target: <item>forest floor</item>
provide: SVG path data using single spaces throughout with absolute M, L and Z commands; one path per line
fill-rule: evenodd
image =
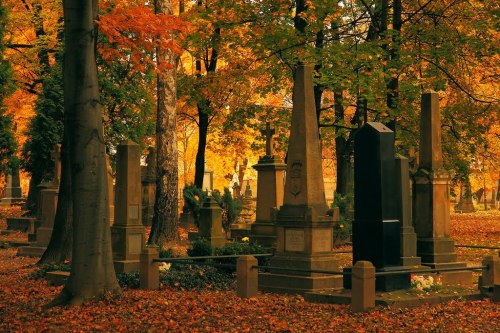
M 88 302 L 81 306 L 73 307 L 57 307 L 46 310 L 42 307 L 52 300 L 62 288 L 48 286 L 45 280 L 29 278 L 37 268 L 35 258 L 16 257 L 17 248 L 0 248 L 0 332 L 306 332 L 497 332 L 500 325 L 500 305 L 489 300 L 456 300 L 434 305 L 427 305 L 406 309 L 387 307 L 377 307 L 369 313 L 351 313 L 348 305 L 317 304 L 305 302 L 301 296 L 280 295 L 260 292 L 257 297 L 246 299 L 236 297 L 234 290 L 221 291 L 207 290 L 175 290 L 167 288 L 157 291 L 148 291 L 125 289 L 121 295 L 107 295 L 102 299 Z M 500 211 L 487 211 L 470 214 L 452 214 L 451 233 L 457 244 L 500 246 Z M 484 255 L 497 255 L 499 251 L 461 248 L 457 248 L 458 259 L 473 264 L 479 264 Z M 5 218 L 9 216 L 19 216 L 21 212 L 0 208 L 0 230 L 6 229 Z M 18 233 L 0 237 L 0 243 L 11 240 L 26 240 L 26 233 Z M 180 245 L 177 250 L 183 252 Z

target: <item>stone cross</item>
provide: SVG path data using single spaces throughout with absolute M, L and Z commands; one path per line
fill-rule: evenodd
M 53 183 L 55 186 L 59 186 L 60 182 L 61 174 L 61 144 L 56 144 L 53 151 L 51 153 L 51 157 L 53 158 L 54 162 L 54 172 Z
M 263 134 L 266 138 L 266 156 L 273 156 L 274 154 L 274 141 L 273 136 L 275 133 L 275 129 L 270 127 L 270 122 L 266 122 L 266 128 L 265 130 L 261 130 L 262 136 Z

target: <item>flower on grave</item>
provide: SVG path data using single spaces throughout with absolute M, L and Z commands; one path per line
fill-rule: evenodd
M 170 269 L 171 265 L 172 264 L 168 263 L 163 262 L 159 264 L 159 270 L 162 271 L 168 271 Z
M 249 237 L 243 237 L 241 240 L 241 241 L 247 243 L 245 242 L 249 242 Z
M 411 287 L 419 291 L 426 291 L 426 292 L 437 289 L 441 286 L 441 282 L 439 278 L 435 282 L 432 276 L 425 277 L 421 275 L 413 275 L 412 273 L 411 278 Z

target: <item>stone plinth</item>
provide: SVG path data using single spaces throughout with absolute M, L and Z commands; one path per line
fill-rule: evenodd
M 264 156 L 259 158 L 258 164 L 252 167 L 257 170 L 257 192 L 256 215 L 256 221 L 252 224 L 251 229 L 250 241 L 268 247 L 275 247 L 276 235 L 275 222 L 273 221 L 272 210 L 279 208 L 283 204 L 284 188 L 284 174 L 286 166 L 280 159 L 275 156 Z
M 449 175 L 443 167 L 441 145 L 441 135 L 439 101 L 437 92 L 430 92 L 422 94 L 419 166 L 413 180 L 413 198 L 414 202 L 413 219 L 417 236 L 417 255 L 421 257 L 422 264 L 434 268 L 459 267 L 466 267 L 465 263 L 457 262 L 454 241 L 449 237 L 450 222 Z M 468 284 L 472 279 L 472 273 L 467 271 L 441 273 L 444 284 Z
M 327 215 L 328 208 L 326 203 L 323 179 L 318 127 L 316 118 L 312 76 L 312 67 L 299 65 L 295 74 L 293 106 L 288 153 L 288 160 L 284 192 L 283 205 L 277 213 L 276 226 L 277 237 L 275 254 L 270 261 L 270 266 L 278 268 L 259 275 L 259 289 L 274 292 L 303 294 L 307 292 L 341 287 L 341 279 L 337 276 L 307 272 L 299 272 L 292 269 L 319 270 L 328 270 L 335 271 L 339 269 L 339 262 L 332 252 L 333 246 L 334 224 L 338 221 L 333 221 L 332 217 Z
M 141 217 L 141 180 L 140 157 L 140 146 L 133 142 L 128 140 L 121 143 L 118 147 L 116 179 L 115 206 L 115 220 L 111 230 L 114 266 L 117 273 L 138 271 L 140 267 L 140 255 L 143 249 L 145 241 L 145 232 Z
M 5 197 L 0 200 L 0 206 L 7 206 L 20 205 L 24 203 L 24 199 L 22 196 L 22 190 L 20 186 L 19 168 L 12 168 L 11 173 L 7 175 L 5 193 Z
M 194 216 L 193 215 L 188 209 L 186 206 L 184 206 L 181 213 L 179 218 L 179 222 L 180 226 L 186 229 L 192 229 L 197 228 L 195 222 Z
M 192 239 L 200 238 L 208 241 L 213 248 L 218 248 L 222 247 L 226 243 L 226 239 L 225 234 L 222 227 L 222 210 L 214 199 L 210 194 L 204 202 L 200 210 L 199 232 L 195 235 L 193 233 Z
M 35 218 L 25 217 L 15 217 L 13 218 L 8 218 L 6 219 L 7 225 L 7 230 L 16 230 L 34 234 L 37 226 L 36 220 Z
M 396 209 L 397 213 L 397 219 L 401 222 L 400 243 L 401 266 L 419 266 L 421 263 L 420 257 L 416 257 L 416 244 L 417 238 L 412 224 L 411 211 L 410 179 L 409 174 L 409 162 L 408 158 L 397 154 L 395 159 L 396 167 L 396 195 L 395 197 L 397 201 Z
M 368 122 L 358 131 L 355 138 L 354 179 L 354 216 L 352 236 L 353 244 L 353 264 L 359 261 L 368 261 L 373 264 L 378 272 L 405 269 L 401 265 L 401 223 L 398 219 L 398 206 L 403 204 L 403 200 L 397 200 L 397 191 L 396 164 L 394 150 L 394 133 L 383 124 Z M 410 288 L 410 274 L 382 276 L 376 279 L 376 290 L 387 291 Z M 350 279 L 347 275 L 344 279 L 344 288 L 350 288 Z M 345 270 L 350 272 L 350 267 Z
M 58 194 L 58 190 L 54 188 L 47 188 L 40 191 L 40 203 L 39 227 L 35 229 L 34 240 L 32 235 L 31 239 L 34 242 L 32 246 L 19 248 L 18 255 L 25 256 L 42 256 L 50 241 L 52 234 L 57 205 Z

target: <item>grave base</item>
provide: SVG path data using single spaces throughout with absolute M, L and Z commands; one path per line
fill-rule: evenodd
M 250 242 L 266 247 L 272 248 L 276 247 L 276 240 L 277 240 L 275 223 L 269 222 L 261 222 L 257 221 L 251 225 Z
M 65 285 L 67 280 L 70 276 L 70 272 L 62 271 L 54 271 L 50 272 L 46 272 L 46 278 L 48 284 L 52 286 L 58 286 Z
M 49 243 L 52 235 L 53 228 L 49 227 L 39 227 L 36 231 L 36 238 L 37 246 L 48 246 Z
M 375 287 L 377 291 L 389 292 L 392 291 L 406 289 L 410 288 L 411 283 L 410 272 L 394 275 L 380 276 L 376 277 L 375 282 Z M 393 266 L 377 269 L 376 268 L 376 272 L 387 272 L 404 270 L 408 270 L 410 267 L 398 266 Z M 351 274 L 348 275 L 344 275 L 343 280 L 343 285 L 344 289 L 352 289 L 352 279 Z M 353 267 L 345 267 L 343 272 L 351 273 Z
M 456 262 L 457 257 L 455 252 L 454 241 L 450 238 L 417 238 L 417 256 L 421 257 L 422 265 L 428 266 L 439 263 L 452 263 Z
M 338 276 L 334 276 L 330 275 L 326 276 L 306 276 L 282 274 L 270 273 L 259 273 L 259 290 L 270 292 L 292 294 L 304 294 L 308 292 L 318 291 L 328 289 L 342 289 L 342 278 Z
M 4 198 L 0 199 L 0 206 L 8 207 L 11 206 L 20 206 L 24 204 L 25 200 L 24 198 L 18 198 L 10 197 L 8 198 Z
M 23 246 L 18 249 L 17 255 L 20 256 L 37 257 L 41 257 L 45 251 L 47 247 L 39 246 Z
M 430 274 L 435 279 L 439 277 L 443 286 L 469 286 L 473 284 L 473 276 L 471 271 L 453 271 L 449 272 L 442 272 Z M 452 263 L 431 263 L 433 264 L 425 263 L 424 265 L 431 268 L 435 269 L 446 268 L 464 268 L 468 265 L 464 262 L 454 262 Z
M 8 218 L 6 219 L 7 225 L 7 229 L 10 230 L 17 230 L 30 233 L 34 233 L 37 226 L 35 222 L 37 220 L 34 218 L 20 217 L 17 217 L 13 218 Z
M 116 274 L 117 273 L 128 273 L 138 271 L 140 270 L 140 261 L 138 260 L 114 260 L 113 262 Z

